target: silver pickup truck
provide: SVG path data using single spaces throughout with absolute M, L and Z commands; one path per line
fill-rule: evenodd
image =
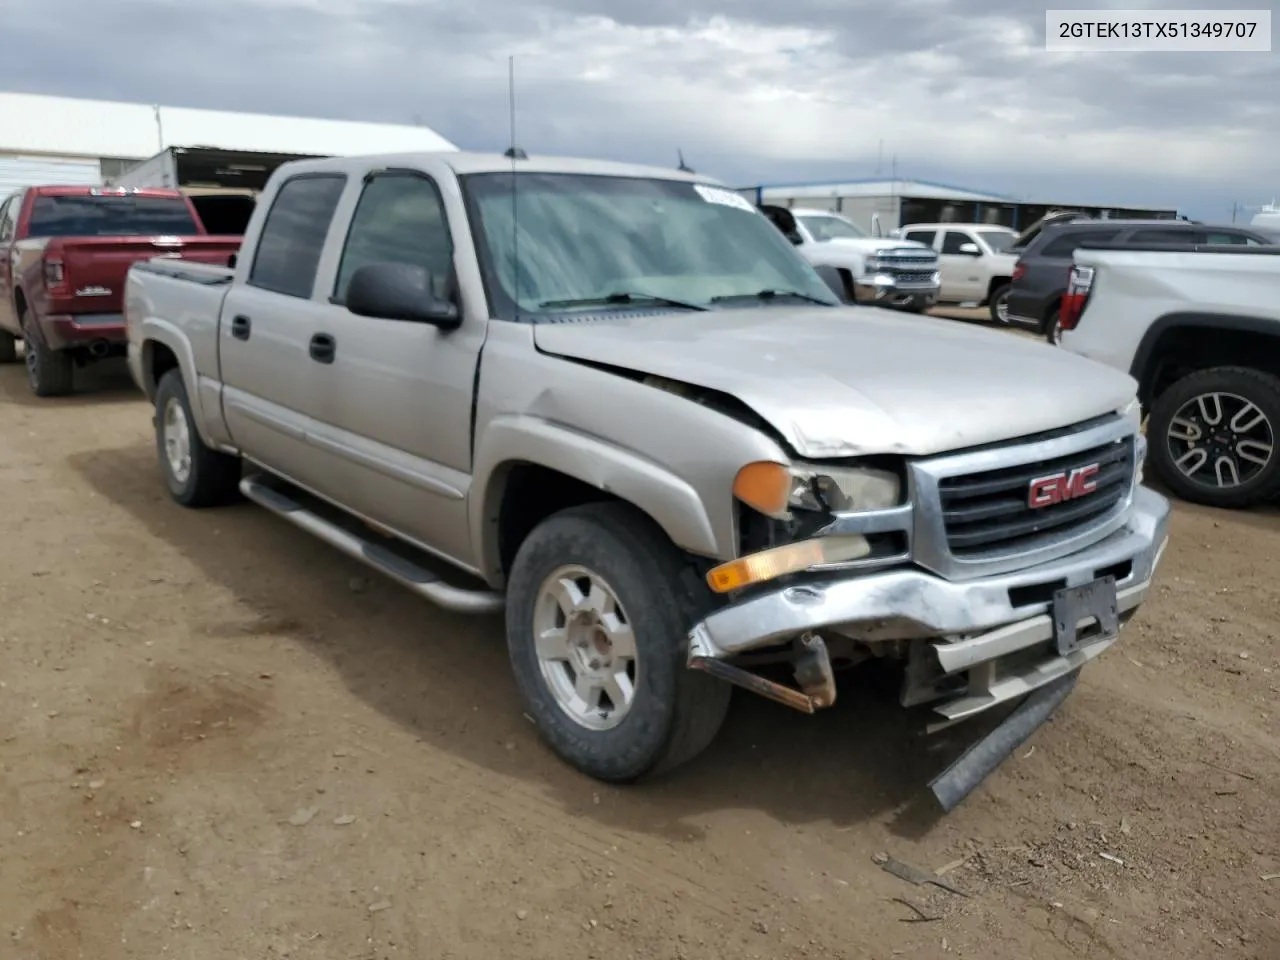
M 159 461 L 172 498 L 194 508 L 246 497 L 448 609 L 504 613 L 511 663 L 525 708 L 552 749 L 576 768 L 604 781 L 627 782 L 689 760 L 710 743 L 725 716 L 732 683 L 809 713 L 834 702 L 834 672 L 872 658 L 901 664 L 903 705 L 930 705 L 937 727 L 1020 701 L 1005 722 L 933 783 L 944 808 L 955 804 L 1062 701 L 1082 666 L 1111 645 L 1148 590 L 1166 538 L 1168 502 L 1140 484 L 1144 452 L 1133 380 L 1104 366 L 1002 333 L 841 303 L 828 284 L 748 201 L 703 176 L 602 162 L 506 155 L 431 154 L 293 161 L 271 176 L 232 269 L 156 260 L 132 268 L 126 288 L 131 374 L 153 402 Z

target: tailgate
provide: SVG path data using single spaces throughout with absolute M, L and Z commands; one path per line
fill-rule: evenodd
M 100 238 L 69 238 L 51 242 L 46 254 L 46 261 L 62 259 L 63 277 L 60 313 L 122 313 L 125 278 L 132 263 L 157 257 L 188 260 L 209 264 L 226 265 L 230 256 L 238 250 L 241 240 L 239 236 L 203 237 Z

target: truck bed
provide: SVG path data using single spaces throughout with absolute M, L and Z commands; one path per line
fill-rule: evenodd
M 145 340 L 148 321 L 164 320 L 167 324 L 178 318 L 188 333 L 193 349 L 197 373 L 215 377 L 217 369 L 217 330 L 223 299 L 230 288 L 233 272 L 230 267 L 169 259 L 153 259 L 135 264 L 130 268 L 126 281 L 124 312 L 127 332 L 130 368 L 136 382 L 150 396 L 152 386 L 141 376 L 140 349 Z

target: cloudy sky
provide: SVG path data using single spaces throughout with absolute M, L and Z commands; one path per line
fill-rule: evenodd
M 518 138 L 528 150 L 674 164 L 678 146 L 692 166 L 738 185 L 874 175 L 881 155 L 881 173 L 924 178 L 1047 201 L 1172 206 L 1206 219 L 1229 220 L 1233 202 L 1256 206 L 1280 195 L 1280 62 L 1275 54 L 1045 54 L 1044 6 L 1022 0 L 469 0 L 43 0 L 42 4 L 0 0 L 0 89 L 197 107 L 426 124 L 465 148 L 504 148 L 507 140 L 507 56 L 517 56 Z M 1252 0 L 1246 6 L 1271 9 L 1278 0 Z M 1166 6 L 1129 1 L 1122 8 Z

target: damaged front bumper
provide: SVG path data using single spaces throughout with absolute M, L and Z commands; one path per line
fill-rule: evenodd
M 787 585 L 719 609 L 696 625 L 689 634 L 689 665 L 753 688 L 731 661 L 749 653 L 801 641 L 796 673 L 802 689 L 755 690 L 808 712 L 833 703 L 829 661 L 818 637 L 827 633 L 860 638 L 868 646 L 891 644 L 907 650 L 907 677 L 902 696 L 904 707 L 931 702 L 938 718 L 935 729 L 963 720 L 1069 677 L 1115 642 L 1119 624 L 1143 602 L 1167 541 L 1170 506 L 1164 496 L 1137 485 L 1123 525 L 1098 542 L 1059 559 L 1008 573 L 959 581 L 948 580 L 916 567 Z

